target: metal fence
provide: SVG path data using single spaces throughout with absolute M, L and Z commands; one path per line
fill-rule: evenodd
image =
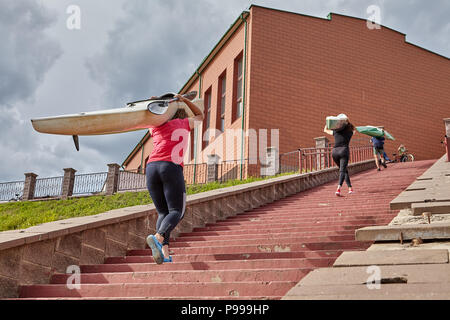
M 40 198 L 53 197 L 57 196 L 61 194 L 62 185 L 63 181 L 63 177 L 52 177 L 50 178 L 42 178 L 36 179 L 35 191 L 34 196 L 36 198 Z
M 280 155 L 279 166 L 279 172 L 282 173 L 295 172 L 299 172 L 300 164 L 300 151 L 298 150 L 296 151 L 295 151 L 283 154 Z
M 0 201 L 20 200 L 18 199 L 20 199 L 23 193 L 24 183 L 24 181 L 13 181 L 15 182 L 10 182 L 0 183 Z
M 230 161 L 224 161 L 218 164 L 217 171 L 217 180 L 222 183 L 231 180 L 239 179 L 240 177 L 240 171 L 241 167 L 240 165 L 241 161 L 239 160 L 234 160 Z M 247 160 L 248 159 L 244 160 L 244 164 L 249 161 Z
M 74 195 L 93 194 L 99 193 L 106 190 L 105 189 L 107 176 L 107 172 L 102 172 L 98 173 L 84 174 L 75 175 L 73 193 Z
M 304 148 L 291 152 L 280 155 L 280 173 L 293 172 L 298 172 L 302 173 L 326 169 L 336 166 L 332 157 L 332 147 L 325 148 Z M 352 146 L 349 148 L 350 154 L 349 163 L 355 163 L 373 159 L 372 151 L 372 147 L 366 145 L 364 146 Z
M 146 189 L 146 178 L 145 174 L 138 173 L 133 171 L 120 171 L 119 176 L 118 191 L 126 191 Z
M 205 184 L 207 181 L 207 164 L 205 163 L 201 163 L 199 164 L 188 164 L 184 165 L 183 173 L 185 179 L 186 185 L 197 184 Z

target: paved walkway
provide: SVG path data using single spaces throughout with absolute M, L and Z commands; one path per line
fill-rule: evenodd
M 345 186 L 342 197 L 335 197 L 336 183 L 330 183 L 283 199 L 268 205 L 181 235 L 170 244 L 174 262 L 158 265 L 154 264 L 149 250 L 131 250 L 126 257 L 107 258 L 104 264 L 81 266 L 81 289 L 69 290 L 65 284 L 69 275 L 61 274 L 54 275 L 50 284 L 21 287 L 21 298 L 81 298 L 192 299 L 280 299 L 307 274 L 314 269 L 331 266 L 343 251 L 366 250 L 372 243 L 355 241 L 355 230 L 365 226 L 386 225 L 399 213 L 390 209 L 389 203 L 427 169 L 432 165 L 435 161 L 422 161 L 413 163 L 395 164 L 380 172 L 370 170 L 351 177 L 356 194 L 348 195 Z

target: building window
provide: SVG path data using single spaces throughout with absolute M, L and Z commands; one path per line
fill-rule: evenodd
M 234 100 L 233 121 L 241 117 L 242 116 L 243 98 L 243 57 L 241 53 L 236 59 L 234 64 L 235 76 L 235 84 L 234 91 L 235 89 Z
M 202 136 L 203 145 L 202 149 L 206 148 L 208 146 L 209 142 L 209 134 L 205 137 L 205 133 L 211 126 L 211 88 L 210 88 L 204 93 L 205 99 L 204 98 L 205 108 L 204 106 L 205 113 L 203 127 L 203 132 Z M 203 139 L 204 137 L 205 139 L 204 141 Z
M 226 90 L 226 75 L 225 73 L 219 78 L 218 103 L 217 124 L 217 129 L 218 129 L 222 132 L 224 132 L 225 126 L 225 122 Z

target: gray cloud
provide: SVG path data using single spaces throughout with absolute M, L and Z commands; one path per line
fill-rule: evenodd
M 36 89 L 42 81 L 45 74 L 51 67 L 55 61 L 61 54 L 61 50 L 57 42 L 49 38 L 45 33 L 45 29 L 49 28 L 56 19 L 45 8 L 33 1 L 0 1 L 0 39 L 2 39 L 2 53 L 0 57 L 0 105 L 7 103 L 12 104 L 16 101 L 26 99 L 33 95 Z
M 22 1 L 0 1 L 0 38 L 2 46 L 2 53 L 0 57 L 0 128 L 1 132 L 0 149 L 1 156 L 0 161 L 0 181 L 20 178 L 26 170 L 23 166 L 34 160 L 39 153 L 31 138 L 31 131 L 27 127 L 28 123 L 23 117 L 23 110 L 32 108 L 31 101 L 35 93 L 45 78 L 46 73 L 50 70 L 54 63 L 62 55 L 62 50 L 57 41 L 49 37 L 46 32 L 56 21 L 54 14 L 35 1 Z
M 236 17 L 231 18 L 229 14 L 218 11 L 216 6 L 212 6 L 210 1 L 203 0 L 195 1 L 173 1 L 162 0 L 152 1 L 139 0 L 126 2 L 123 7 L 123 15 L 109 33 L 107 43 L 103 50 L 93 57 L 87 59 L 86 65 L 93 79 L 105 86 L 105 98 L 114 103 L 124 103 L 130 100 L 143 98 L 160 93 L 179 90 L 193 72 L 195 68 L 212 48 L 215 42 Z
M 431 2 L 415 0 L 411 0 L 406 2 L 398 1 L 386 1 L 383 12 L 383 24 L 396 30 L 406 34 L 406 40 L 411 43 L 445 56 L 450 58 L 450 22 L 449 18 L 450 12 L 450 3 L 446 0 L 436 0 Z

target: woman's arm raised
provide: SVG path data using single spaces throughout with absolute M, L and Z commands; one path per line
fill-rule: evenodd
M 188 118 L 190 127 L 192 130 L 194 127 L 195 120 L 196 121 L 201 121 L 204 119 L 204 115 L 201 109 L 200 109 L 193 103 L 188 99 L 185 98 L 178 94 L 177 93 L 174 97 L 185 103 L 190 109 L 193 112 L 194 116 L 195 117 L 190 117 Z
M 326 124 L 323 131 L 324 131 L 324 133 L 330 134 L 328 135 L 333 135 L 333 131 L 332 130 L 328 130 Z

